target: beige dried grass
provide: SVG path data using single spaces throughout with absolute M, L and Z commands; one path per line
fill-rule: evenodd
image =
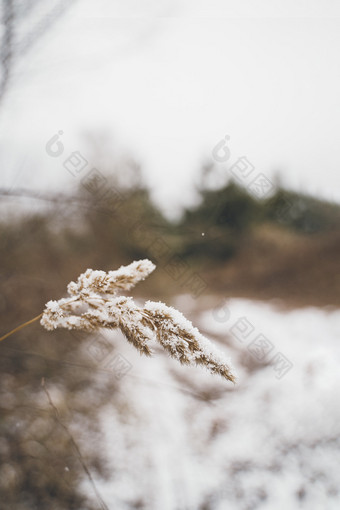
M 131 289 L 140 281 L 145 279 L 156 267 L 149 259 L 132 262 L 127 266 L 121 266 L 118 270 L 106 272 L 89 269 L 79 276 L 77 282 L 70 282 L 67 287 L 69 297 L 50 301 L 46 304 L 44 312 L 38 316 L 3 336 L 0 341 L 29 324 L 41 318 L 40 324 L 48 330 L 64 327 L 71 330 L 76 329 L 91 332 L 101 328 L 115 329 L 119 328 L 130 343 L 142 354 L 150 356 L 152 353 L 150 345 L 153 340 L 157 341 L 166 351 L 170 356 L 187 365 L 200 365 L 206 368 L 212 373 L 221 375 L 225 379 L 235 382 L 236 378 L 230 361 L 223 357 L 210 341 L 203 336 L 179 311 L 160 302 L 147 301 L 143 307 L 137 306 L 131 297 L 118 295 L 119 291 Z

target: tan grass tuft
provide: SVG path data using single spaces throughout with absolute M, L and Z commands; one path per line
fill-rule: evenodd
M 204 366 L 212 373 L 219 375 L 235 383 L 235 376 L 229 360 L 225 359 L 209 340 L 202 336 L 198 330 L 178 311 L 159 302 L 148 301 L 143 308 L 136 305 L 131 297 L 117 296 L 119 290 L 130 290 L 135 284 L 144 279 L 155 269 L 155 265 L 147 259 L 134 262 L 127 266 L 121 266 L 118 270 L 107 272 L 87 269 L 85 273 L 81 274 L 76 282 L 71 282 L 67 288 L 70 297 L 48 302 L 41 318 L 41 325 L 50 330 L 60 327 L 93 331 L 99 328 L 120 329 L 130 343 L 142 354 L 151 355 L 150 343 L 153 338 L 167 351 L 169 355 L 183 364 L 191 365 L 195 364 Z

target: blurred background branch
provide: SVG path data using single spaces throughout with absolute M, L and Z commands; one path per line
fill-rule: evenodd
M 0 49 L 0 107 L 12 80 L 17 63 L 27 55 L 32 49 L 47 33 L 58 20 L 72 5 L 77 0 L 54 0 L 47 3 L 40 0 L 1 0 L 0 7 L 1 30 Z

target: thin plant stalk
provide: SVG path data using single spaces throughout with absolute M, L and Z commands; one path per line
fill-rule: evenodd
M 18 326 L 12 330 L 1 337 L 0 336 L 0 341 L 1 341 L 7 338 L 18 331 L 29 325 L 34 322 L 38 320 L 42 317 L 43 313 L 40 314 L 32 319 Z

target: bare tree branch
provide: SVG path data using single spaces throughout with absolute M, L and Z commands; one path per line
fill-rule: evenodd
M 3 14 L 2 19 L 3 31 L 4 31 L 2 39 L 3 39 L 1 46 L 0 53 L 1 70 L 0 93 L 0 102 L 1 102 L 8 86 L 12 66 L 13 54 L 14 22 L 14 17 L 13 0 L 3 0 L 2 11 Z
M 52 8 L 50 7 L 47 11 L 41 7 L 46 5 L 40 0 L 27 0 L 23 3 L 22 0 L 0 0 L 1 17 L 2 33 L 0 47 L 0 105 L 3 100 L 13 75 L 13 70 L 17 62 L 31 50 L 32 48 L 48 31 L 73 3 L 73 1 L 57 0 Z M 32 26 L 29 31 L 23 29 L 24 24 Z M 44 13 L 39 13 L 39 8 Z

